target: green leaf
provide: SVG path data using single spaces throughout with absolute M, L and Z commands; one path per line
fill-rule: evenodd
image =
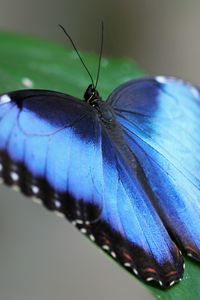
M 39 39 L 33 38 L 7 33 L 0 33 L 0 39 L 1 43 L 0 52 L 0 93 L 19 89 L 30 88 L 37 88 L 55 90 L 76 96 L 81 98 L 86 88 L 90 82 L 89 78 L 75 52 L 49 42 L 43 41 Z M 144 75 L 143 71 L 139 69 L 135 63 L 126 60 L 118 59 L 109 59 L 103 58 L 98 89 L 103 99 L 106 99 L 113 89 L 123 82 Z M 186 258 L 186 268 L 183 281 L 165 291 L 149 285 L 141 283 L 141 286 L 147 288 L 157 299 L 170 300 L 192 300 L 200 299 L 200 270 L 198 264 Z M 95 79 L 96 75 L 98 61 L 98 57 L 93 54 L 82 54 L 83 58 Z M 134 276 L 132 280 L 136 280 Z
M 5 33 L 0 33 L 1 46 L 0 49 L 0 92 L 25 88 L 23 82 L 25 77 L 29 79 L 33 82 L 33 88 L 49 89 L 64 92 L 82 98 L 84 91 L 91 81 L 75 52 L 57 45 L 37 39 Z M 138 67 L 134 64 L 124 60 L 114 59 L 107 59 L 103 58 L 102 63 L 99 83 L 98 88 L 104 100 L 110 93 L 110 92 L 121 83 L 138 76 L 142 74 Z M 96 76 L 98 61 L 98 57 L 93 54 L 84 54 L 83 58 L 91 72 L 95 80 Z

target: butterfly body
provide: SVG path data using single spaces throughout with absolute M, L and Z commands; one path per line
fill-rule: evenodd
M 10 92 L 0 96 L 0 175 L 6 184 L 19 186 L 23 193 L 40 199 L 47 208 L 65 216 L 93 241 L 122 265 L 145 282 L 156 281 L 165 289 L 180 280 L 183 276 L 184 264 L 179 248 L 183 249 L 196 260 L 200 260 L 200 252 L 199 205 L 200 194 L 199 171 L 200 164 L 198 157 L 200 149 L 199 129 L 200 123 L 200 98 L 198 89 L 180 80 L 160 76 L 155 78 L 146 78 L 122 84 L 111 94 L 106 102 L 102 101 L 100 96 L 92 84 L 87 88 L 84 97 L 84 101 L 59 92 L 40 90 L 27 90 Z

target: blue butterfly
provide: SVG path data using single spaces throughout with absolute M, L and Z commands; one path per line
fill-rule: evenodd
M 145 282 L 156 281 L 165 289 L 183 278 L 184 264 L 179 247 L 196 260 L 200 260 L 200 231 L 199 227 L 200 217 L 199 211 L 200 205 L 200 139 L 199 135 L 200 115 L 200 97 L 199 90 L 187 83 L 173 78 L 159 76 L 154 78 L 145 78 L 124 83 L 111 93 L 107 101 L 103 102 L 93 84 L 89 85 L 85 93 L 83 101 L 68 95 L 52 91 L 40 90 L 24 90 L 7 93 L 0 96 L 0 175 L 6 184 L 19 186 L 24 194 L 39 198 L 47 208 L 62 214 L 82 232 L 128 270 Z

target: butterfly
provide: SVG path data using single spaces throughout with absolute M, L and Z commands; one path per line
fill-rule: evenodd
M 114 90 L 106 101 L 102 101 L 96 89 L 91 83 L 86 90 L 83 101 L 66 94 L 44 90 L 23 90 L 5 93 L 0 96 L 0 176 L 7 185 L 18 186 L 25 195 L 40 199 L 46 208 L 63 215 L 88 237 L 124 267 L 145 282 L 156 281 L 161 287 L 166 288 L 181 280 L 184 272 L 184 263 L 180 248 L 195 260 L 200 260 L 200 230 L 198 225 L 200 220 L 199 208 L 200 204 L 200 162 L 199 158 L 200 146 L 199 129 L 200 107 L 200 97 L 199 90 L 186 82 L 170 77 L 157 76 L 138 79 L 124 83 Z
M 106 101 L 102 100 L 97 90 L 103 46 L 103 22 L 102 25 L 101 45 L 96 84 L 71 38 L 63 26 L 59 25 L 69 39 L 91 80 L 82 100 L 66 94 L 47 90 L 22 90 L 4 93 L 0 97 L 0 178 L 5 184 L 19 188 L 26 195 L 31 197 L 59 215 L 64 216 L 92 241 L 130 272 L 145 282 L 154 282 L 166 289 L 182 279 L 185 265 L 180 249 L 193 259 L 200 261 L 200 249 L 199 210 L 200 188 L 199 154 L 200 148 L 199 128 L 200 106 L 200 91 L 190 84 L 175 78 L 162 76 L 141 78 L 124 83 L 114 90 Z

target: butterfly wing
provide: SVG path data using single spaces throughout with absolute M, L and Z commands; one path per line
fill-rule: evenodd
M 131 150 L 136 156 L 145 173 L 148 182 L 155 196 L 151 198 L 152 202 L 164 223 L 170 234 L 179 246 L 184 248 L 187 254 L 197 260 L 200 260 L 200 230 L 199 226 L 200 218 L 200 161 L 199 157 L 200 149 L 200 139 L 199 135 L 200 123 L 200 96 L 198 90 L 194 87 L 182 81 L 171 78 L 157 77 L 128 82 L 122 85 L 117 89 L 111 95 L 108 101 L 114 109 L 118 121 L 122 126 L 125 140 Z
M 72 97 L 63 94 L 52 92 L 35 90 L 33 91 L 20 91 L 1 96 L 0 105 L 0 157 L 1 175 L 7 184 L 14 184 L 19 186 L 26 195 L 39 197 L 47 208 L 62 212 L 71 220 L 80 220 L 84 221 L 94 219 L 99 215 L 99 211 L 102 205 L 102 179 L 100 135 L 100 127 L 95 120 L 91 110 L 82 103 L 77 101 Z
M 103 240 L 103 248 L 108 251 L 124 266 L 130 271 L 137 275 L 141 279 L 147 282 L 154 280 L 158 282 L 163 287 L 167 288 L 182 278 L 184 265 L 182 257 L 178 249 L 171 239 L 155 209 L 149 199 L 151 192 L 147 186 L 144 174 L 137 160 L 133 155 L 131 158 L 131 162 L 124 158 L 123 153 L 129 155 L 129 153 L 123 144 L 123 150 L 114 143 L 121 137 L 117 128 L 116 132 L 102 132 L 102 150 L 104 161 L 104 190 L 105 202 L 103 207 L 100 226 L 105 230 L 101 230 L 105 236 Z
M 25 194 L 39 198 L 47 208 L 62 213 L 80 229 L 82 233 L 87 235 L 121 264 L 140 278 L 146 281 L 157 280 L 163 287 L 167 287 L 182 277 L 183 269 L 183 261 L 178 249 L 171 240 L 152 204 L 149 200 L 148 192 L 144 190 L 146 184 L 140 185 L 145 179 L 140 169 L 140 178 L 131 170 L 119 151 L 112 136 L 116 133 L 104 126 L 89 106 L 70 96 L 54 92 L 34 90 L 9 93 L 0 97 L 0 175 L 8 185 L 18 185 Z M 134 163 L 139 167 L 138 161 Z M 120 134 L 117 129 L 116 135 Z

